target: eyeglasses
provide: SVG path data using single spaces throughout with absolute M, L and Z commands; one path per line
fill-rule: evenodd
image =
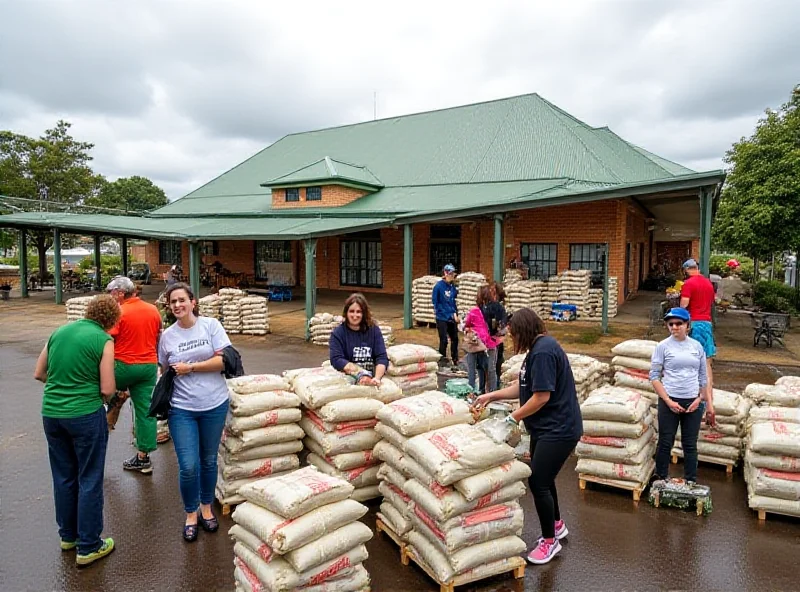
M 675 321 L 673 322 L 669 322 L 667 323 L 668 327 L 679 327 L 685 324 L 681 321 Z

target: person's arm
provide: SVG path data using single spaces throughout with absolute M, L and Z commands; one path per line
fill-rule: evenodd
M 441 284 L 441 280 L 434 285 L 432 292 L 432 302 L 435 314 L 437 314 L 441 308 L 441 297 L 442 293 Z
M 114 358 L 114 340 L 108 340 L 104 346 L 99 368 L 100 374 L 100 390 L 102 395 L 106 397 L 110 397 L 116 393 Z
M 532 397 L 522 406 L 511 414 L 511 416 L 517 423 L 534 414 L 540 410 L 549 400 L 551 396 L 551 391 L 538 391 L 533 393 Z
M 35 369 L 34 375 L 34 379 L 43 383 L 46 383 L 47 379 L 48 351 L 47 344 L 46 344 L 38 357 Z
M 673 412 L 678 413 L 683 412 L 683 408 L 677 403 L 671 399 L 666 391 L 662 381 L 664 366 L 664 354 L 665 346 L 660 343 L 656 348 L 651 358 L 651 367 L 649 376 L 652 386 L 659 397 Z
M 389 364 L 388 356 L 382 333 L 379 327 L 375 325 L 374 330 L 374 343 L 373 347 L 375 368 L 374 380 L 379 383 L 385 374 Z
M 338 327 L 331 334 L 329 342 L 329 356 L 330 362 L 333 368 L 340 372 L 351 374 L 355 373 L 356 365 L 351 363 L 349 359 L 345 354 L 346 345 L 343 338 L 343 333 Z M 352 365 L 349 373 L 347 370 L 348 363 Z
M 687 308 L 691 299 L 688 297 L 681 296 L 680 301 L 680 307 L 683 308 Z
M 687 409 L 688 413 L 694 412 L 699 406 L 701 401 L 706 401 L 708 407 L 713 414 L 713 394 L 711 393 L 709 388 L 705 353 L 701 346 L 699 347 L 700 357 L 698 371 L 698 379 L 700 390 L 699 396 Z
M 209 340 L 214 352 L 211 358 L 203 361 L 190 363 L 180 362 L 172 365 L 177 375 L 183 375 L 195 372 L 215 372 L 220 373 L 224 371 L 224 360 L 222 354 L 222 350 L 226 347 L 232 345 L 227 335 L 218 320 L 209 318 L 208 322 Z M 199 318 L 197 322 L 201 322 Z
M 687 308 L 689 304 L 691 296 L 691 289 L 692 291 L 691 285 L 684 284 L 681 289 L 680 306 L 682 308 Z
M 476 400 L 476 404 L 481 407 L 482 407 L 492 402 L 502 400 L 518 400 L 519 396 L 519 381 L 514 381 L 511 385 L 499 390 L 481 395 Z

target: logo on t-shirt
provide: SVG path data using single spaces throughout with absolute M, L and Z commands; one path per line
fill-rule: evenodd
M 182 353 L 196 349 L 210 344 L 210 340 L 203 338 L 199 339 L 195 339 L 179 343 L 177 347 L 177 353 Z
M 372 348 L 369 346 L 358 346 L 353 348 L 353 362 L 368 371 L 372 372 L 374 369 L 374 365 L 372 357 Z

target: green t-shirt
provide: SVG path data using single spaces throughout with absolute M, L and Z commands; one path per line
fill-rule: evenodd
M 96 412 L 103 404 L 100 386 L 100 374 L 99 367 L 105 344 L 112 339 L 95 321 L 83 319 L 62 326 L 51 335 L 47 347 L 47 374 L 42 407 L 42 416 L 54 418 L 71 418 L 78 417 Z

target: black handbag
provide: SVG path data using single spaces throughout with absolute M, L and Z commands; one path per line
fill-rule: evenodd
M 167 419 L 171 406 L 171 401 L 176 373 L 171 366 L 161 376 L 154 388 L 148 415 L 150 417 L 154 417 L 159 420 Z

